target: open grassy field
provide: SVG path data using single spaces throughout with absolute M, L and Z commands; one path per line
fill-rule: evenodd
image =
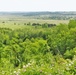
M 3 28 L 3 27 L 6 28 L 16 29 L 23 28 L 25 27 L 24 23 L 28 24 L 30 21 L 31 25 L 33 23 L 38 23 L 42 24 L 45 23 L 54 24 L 59 25 L 57 24 L 63 23 L 68 24 L 69 20 L 47 20 L 35 19 L 21 19 L 23 18 L 20 19 L 8 20 L 8 18 L 0 20 L 0 27 Z M 4 22 L 4 23 L 3 24 L 3 22 Z
M 70 21 L 66 20 L 49 20 L 37 19 L 23 19 L 19 20 L 19 22 L 24 23 L 29 23 L 27 22 L 34 23 L 40 23 L 41 24 L 46 23 L 57 24 L 62 23 L 66 23 L 66 24 Z M 18 21 L 17 20 L 17 22 L 18 22 Z
M 47 19 L 46 17 L 48 16 L 46 15 L 42 16 L 45 18 L 42 19 L 42 17 L 41 19 L 42 15 L 34 15 L 33 13 L 33 16 L 30 16 L 30 13 L 28 17 L 26 13 L 0 13 L 0 27 L 2 28 L 5 27 L 3 28 L 8 28 L 15 29 L 24 28 L 25 26 L 24 24 L 26 23 L 27 26 L 28 23 L 32 24 L 33 23 L 45 24 L 44 23 L 52 24 L 56 24 L 57 25 L 61 23 L 63 23 L 68 24 L 69 20 L 59 20 L 57 19 L 58 20 L 53 19 L 55 20 L 51 19 Z M 39 17 L 40 17 L 40 18 L 39 19 Z

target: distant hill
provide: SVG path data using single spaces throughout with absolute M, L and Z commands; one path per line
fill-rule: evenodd
M 76 12 L 0 12 L 0 16 L 8 16 L 6 15 L 11 16 L 20 16 L 28 18 L 41 19 L 46 19 L 59 20 L 63 20 L 76 19 Z

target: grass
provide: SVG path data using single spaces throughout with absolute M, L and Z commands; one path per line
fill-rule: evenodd
M 0 16 L 1 17 L 0 20 L 0 27 L 3 28 L 7 28 L 16 29 L 20 29 L 25 27 L 24 23 L 26 23 L 26 24 L 30 22 L 31 24 L 34 23 L 38 23 L 43 24 L 44 23 L 55 24 L 59 25 L 57 24 L 63 23 L 68 24 L 69 22 L 69 20 L 50 20 L 36 19 L 29 18 L 31 19 L 29 19 L 25 17 L 19 16 L 14 17 L 16 16 L 11 16 L 5 15 L 7 16 L 3 15 L 5 16 Z M 3 23 L 4 22 L 6 23 Z M 17 24 L 14 24 L 15 23 Z M 26 25 L 26 27 L 27 27 L 27 26 Z
M 40 24 L 45 23 L 50 23 L 54 24 L 65 23 L 67 24 L 69 21 L 67 20 L 48 20 L 36 19 L 26 19 L 25 22 L 28 23 L 28 22 L 33 23 L 42 23 Z
M 20 29 L 26 27 L 23 25 L 14 25 L 10 23 L 11 24 L 0 24 L 0 28 L 9 28 L 14 30 L 15 29 Z

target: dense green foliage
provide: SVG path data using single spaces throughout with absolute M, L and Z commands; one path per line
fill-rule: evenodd
M 68 25 L 62 24 L 52 27 L 48 27 L 47 28 L 45 24 L 44 26 L 46 27 L 41 26 L 28 26 L 28 28 L 27 29 L 26 24 L 24 29 L 18 29 L 14 30 L 7 28 L 0 28 L 0 75 L 75 75 L 76 73 L 76 25 L 75 27 L 76 22 L 72 22 L 72 19 Z M 73 25 L 74 27 L 71 26 Z

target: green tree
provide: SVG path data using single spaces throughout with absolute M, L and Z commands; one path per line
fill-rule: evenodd
M 75 28 L 76 26 L 76 20 L 70 20 L 68 26 L 69 30 L 71 28 Z

